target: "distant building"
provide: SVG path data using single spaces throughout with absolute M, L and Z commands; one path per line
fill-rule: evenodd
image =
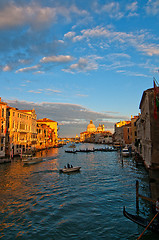
M 92 120 L 90 120 L 90 123 L 87 127 L 87 132 L 90 133 L 96 132 L 96 128 L 95 125 L 94 125 Z
M 138 120 L 140 115 L 136 116 L 133 116 L 135 117 L 131 116 L 131 127 L 132 141 L 132 147 L 135 148 L 137 144 L 137 120 Z
M 37 120 L 37 124 L 45 124 L 51 128 L 52 130 L 52 143 L 53 145 L 58 143 L 58 124 L 57 122 L 47 118 L 45 118 Z
M 92 120 L 90 120 L 90 122 L 87 127 L 87 131 L 83 132 L 80 133 L 80 141 L 82 142 L 99 143 L 112 143 L 112 135 L 110 131 L 105 131 L 104 123 L 103 125 L 99 124 L 99 125 L 96 129 L 95 125 L 94 125 Z
M 51 147 L 55 146 L 54 145 L 55 134 L 53 129 L 51 129 L 48 125 L 40 123 L 37 123 L 37 140 L 36 149 L 43 149 Z
M 114 127 L 115 127 L 114 136 L 114 142 L 119 144 L 122 145 L 128 144 L 128 141 L 130 144 L 130 135 L 131 121 L 119 121 L 121 122 L 117 122 Z

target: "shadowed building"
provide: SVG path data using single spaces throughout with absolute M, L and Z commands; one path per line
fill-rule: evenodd
M 154 87 L 143 92 L 142 98 L 139 107 L 141 111 L 141 114 L 138 125 L 140 126 L 140 137 L 141 153 L 144 161 L 147 168 L 153 167 L 154 168 L 159 167 L 159 116 L 158 112 L 156 112 L 156 116 L 155 118 L 154 111 Z

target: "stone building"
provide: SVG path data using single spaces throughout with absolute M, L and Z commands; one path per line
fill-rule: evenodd
M 52 139 L 52 143 L 53 145 L 58 143 L 58 124 L 57 122 L 47 118 L 45 118 L 37 120 L 37 124 L 44 124 L 50 127 L 51 130 L 52 128 L 52 134 L 51 132 Z
M 130 133 L 130 127 L 131 121 L 119 121 L 121 122 L 117 122 L 115 125 L 114 137 L 114 141 L 117 145 L 117 143 L 121 145 L 129 144 L 127 143 L 129 142 L 130 144 L 130 136 L 129 131 Z
M 7 126 L 6 117 L 7 103 L 1 101 L 1 97 L 0 99 L 0 158 L 5 156 L 5 152 L 6 136 L 7 129 L 6 126 Z
M 140 128 L 139 132 L 140 136 L 140 145 L 142 157 L 144 161 L 147 168 L 155 168 L 159 166 L 159 116 L 158 112 L 156 117 L 155 119 L 154 112 L 154 88 L 152 88 L 143 92 L 143 93 L 139 107 L 141 111 L 141 115 L 139 120 L 138 123 L 138 129 Z
M 32 110 L 20 110 L 16 108 L 11 107 L 7 107 L 7 130 L 6 151 L 6 155 L 10 155 L 11 154 L 12 156 L 16 155 L 30 151 L 34 149 L 36 145 L 36 114 L 34 109 Z
M 132 141 L 132 147 L 135 148 L 137 144 L 137 120 L 138 120 L 140 115 L 136 116 L 133 116 L 135 117 L 131 116 L 131 127 Z
M 37 140 L 36 149 L 43 149 L 51 147 L 55 146 L 54 145 L 55 135 L 54 130 L 49 127 L 48 125 L 40 123 L 37 123 Z
M 112 143 L 112 133 L 109 131 L 105 131 L 104 123 L 103 125 L 99 124 L 99 125 L 96 129 L 95 125 L 94 125 L 92 120 L 90 120 L 90 122 L 87 127 L 87 131 L 83 132 L 80 133 L 80 140 L 81 142 L 98 143 L 103 143 L 105 144 Z
M 125 145 L 129 144 L 127 145 L 132 144 L 132 133 L 131 122 L 128 124 L 124 124 L 126 125 L 122 126 L 123 132 L 123 139 L 124 145 Z

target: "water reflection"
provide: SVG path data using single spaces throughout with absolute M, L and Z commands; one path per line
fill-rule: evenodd
M 24 168 L 21 160 L 14 161 L 10 164 L 0 165 L 1 182 L 0 183 L 0 199 L 1 203 L 0 210 L 0 220 L 1 218 L 0 228 L 2 239 L 58 239 L 60 240 L 67 239 L 135 239 L 143 231 L 137 225 L 124 218 L 122 213 L 122 209 L 125 204 L 130 211 L 135 212 L 135 180 L 140 180 L 141 193 L 146 196 L 149 190 L 148 179 L 148 175 L 144 168 L 136 168 L 136 166 L 131 158 L 123 159 L 123 164 L 117 152 L 105 152 L 83 153 L 71 154 L 65 153 L 65 147 L 58 149 L 51 149 L 42 152 L 42 156 L 45 157 L 45 161 Z M 81 166 L 81 171 L 70 175 L 64 174 L 59 174 L 58 170 L 68 163 L 77 166 Z M 140 212 L 146 216 L 150 215 L 150 205 L 141 200 L 140 205 Z M 98 147 L 91 144 L 83 146 L 79 144 L 77 147 L 89 148 Z M 149 236 L 149 239 L 157 239 L 154 234 L 146 233 L 145 237 Z M 40 151 L 37 156 L 41 155 Z

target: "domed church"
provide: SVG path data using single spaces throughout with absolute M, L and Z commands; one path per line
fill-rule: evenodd
M 96 132 L 96 128 L 95 125 L 94 125 L 92 120 L 90 120 L 90 123 L 87 127 L 87 132 L 90 133 Z

